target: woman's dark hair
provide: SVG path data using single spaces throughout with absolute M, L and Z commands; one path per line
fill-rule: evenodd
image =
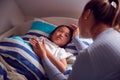
M 92 10 L 94 17 L 96 21 L 96 23 L 102 22 L 111 26 L 111 27 L 117 25 L 119 23 L 120 17 L 120 10 L 119 6 L 120 8 L 119 3 L 120 3 L 119 0 L 93 0 L 89 1 L 86 5 L 84 9 L 84 12 L 89 9 Z
M 63 47 L 69 43 L 70 42 L 71 42 L 73 34 L 73 30 L 69 27 L 71 26 L 65 25 L 60 25 L 56 27 L 54 31 L 51 32 L 49 37 L 51 37 L 56 30 L 61 27 L 67 27 L 70 31 L 70 38 L 68 42 L 63 46 L 61 47 Z M 50 38 L 50 40 L 51 40 L 51 39 Z

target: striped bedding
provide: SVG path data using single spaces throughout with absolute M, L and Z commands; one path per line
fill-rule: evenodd
M 48 38 L 49 35 L 46 33 L 42 31 L 34 30 L 30 30 L 23 36 L 22 37 L 23 39 L 27 41 L 30 39 L 28 38 L 35 37 L 39 37 L 43 36 Z M 75 46 L 71 41 L 70 43 L 65 46 L 65 50 L 72 53 L 72 54 L 76 56 L 78 54 L 77 51 L 76 47 Z
M 29 46 L 22 42 L 11 38 L 7 38 L 3 39 L 0 43 L 0 80 L 48 80 L 43 68 L 42 65 L 40 58 L 35 54 Z M 20 77 L 21 76 L 23 77 Z

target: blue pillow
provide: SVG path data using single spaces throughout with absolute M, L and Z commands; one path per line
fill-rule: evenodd
M 31 30 L 38 30 L 46 33 L 49 34 L 56 28 L 56 26 L 46 22 L 42 21 L 34 21 L 31 26 L 30 29 Z

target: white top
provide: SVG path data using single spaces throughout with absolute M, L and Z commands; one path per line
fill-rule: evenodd
M 45 42 L 45 45 L 48 51 L 52 54 L 58 59 L 60 60 L 66 58 L 73 55 L 72 54 L 72 53 L 65 51 L 65 49 L 60 47 L 54 43 L 52 42 L 48 39 L 44 37 L 40 37 L 39 40 L 40 40 L 44 38 Z

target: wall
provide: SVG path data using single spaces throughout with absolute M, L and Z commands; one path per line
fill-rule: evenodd
M 0 34 L 6 31 L 14 26 L 18 25 L 22 23 L 24 23 L 24 21 L 32 17 L 32 18 L 35 17 L 45 17 L 54 16 L 65 17 L 69 17 L 78 19 L 81 14 L 82 11 L 84 6 L 89 0 L 0 0 Z M 17 29 L 18 34 L 21 34 L 23 30 L 19 25 L 18 31 Z
M 79 18 L 79 16 L 80 16 L 84 6 L 89 0 L 15 0 L 18 5 L 26 16 L 33 17 L 43 17 L 56 16 L 60 16 L 64 17 L 64 16 L 66 17 Z
M 18 25 L 24 22 L 24 17 L 20 10 L 14 1 L 15 0 L 0 0 L 0 33 L 1 35 L 4 31 L 5 32 L 11 28 L 16 25 Z

